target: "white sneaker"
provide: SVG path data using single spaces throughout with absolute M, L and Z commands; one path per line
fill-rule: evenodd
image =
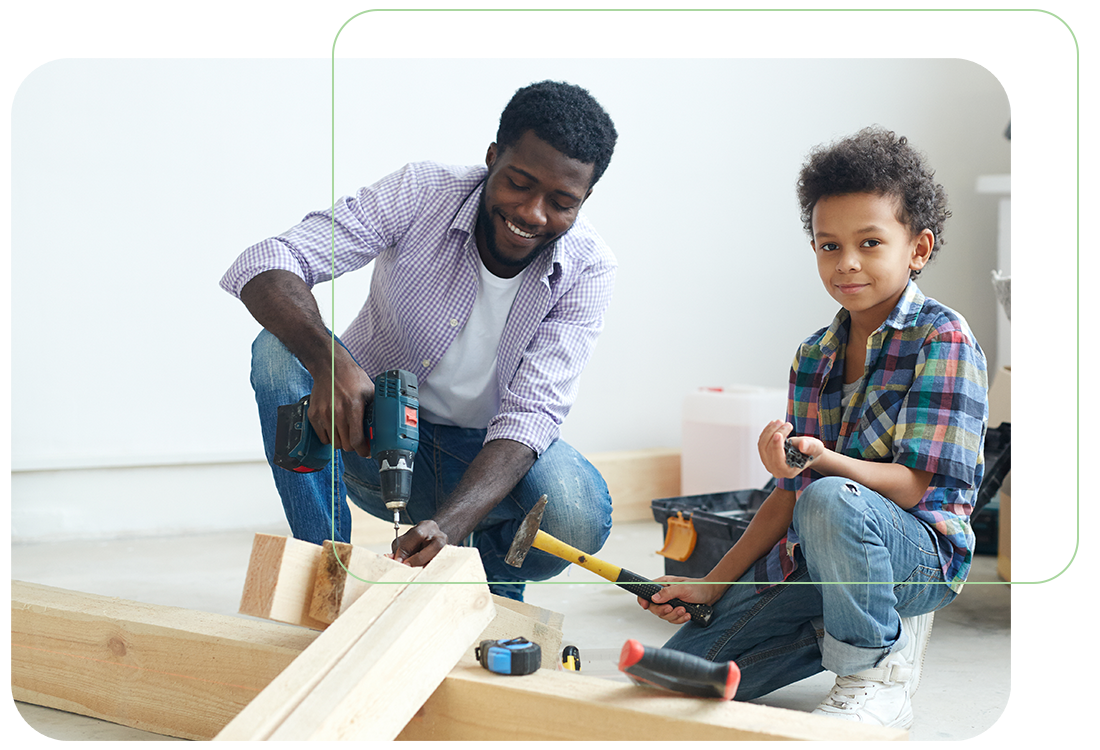
M 902 628 L 908 638 L 904 648 L 889 653 L 877 666 L 852 675 L 838 676 L 830 693 L 812 713 L 830 716 L 847 720 L 895 728 L 909 729 L 913 723 L 911 699 L 919 684 L 925 652 L 930 635 L 933 615 L 929 613 L 920 616 L 902 619 Z

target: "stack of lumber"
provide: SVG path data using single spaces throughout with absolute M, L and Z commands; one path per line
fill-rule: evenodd
M 686 697 L 555 669 L 561 645 L 561 615 L 490 595 L 476 550 L 448 547 L 424 569 L 407 568 L 361 547 L 328 543 L 324 546 L 257 534 L 241 600 L 241 618 L 134 602 L 12 581 L 12 683 L 14 699 L 100 718 L 149 731 L 189 739 L 295 739 L 505 740 L 904 739 L 906 732 L 857 725 L 767 706 Z M 481 639 L 519 636 L 541 643 L 545 667 L 527 676 L 500 676 L 478 666 L 472 650 Z

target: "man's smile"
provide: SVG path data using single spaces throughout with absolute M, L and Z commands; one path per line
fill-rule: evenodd
M 525 239 L 533 239 L 537 235 L 526 232 L 520 229 L 515 225 L 506 219 L 504 219 L 505 226 L 514 234 Z

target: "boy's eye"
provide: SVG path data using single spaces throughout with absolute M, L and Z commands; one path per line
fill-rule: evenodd
M 821 250 L 825 252 L 830 252 L 839 248 L 835 243 L 825 243 L 820 246 Z
M 877 240 L 873 239 L 867 239 L 862 244 L 863 247 L 875 247 L 881 244 L 881 242 Z

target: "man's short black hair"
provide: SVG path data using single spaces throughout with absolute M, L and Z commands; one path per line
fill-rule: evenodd
M 942 233 L 945 221 L 950 217 L 945 189 L 934 180 L 934 172 L 928 165 L 923 155 L 911 146 L 904 136 L 898 137 L 894 132 L 877 126 L 864 129 L 852 136 L 814 150 L 802 168 L 797 185 L 797 191 L 805 230 L 812 237 L 812 216 L 814 207 L 821 198 L 856 193 L 868 193 L 896 198 L 898 202 L 898 219 L 915 236 L 925 229 L 932 230 L 935 240 L 929 261 L 943 245 Z M 920 271 L 911 271 L 911 277 L 916 277 Z
M 598 181 L 609 164 L 617 138 L 617 133 L 611 118 L 588 91 L 575 85 L 547 80 L 517 90 L 502 113 L 496 137 L 497 146 L 501 149 L 514 145 L 527 131 L 532 130 L 536 136 L 567 156 L 587 164 L 594 164 L 592 186 Z

